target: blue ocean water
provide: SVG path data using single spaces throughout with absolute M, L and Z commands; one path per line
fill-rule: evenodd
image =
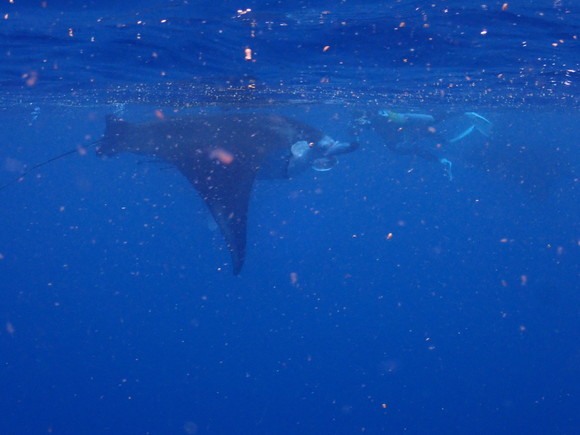
M 0 216 L 0 434 L 221 434 L 482 433 L 574 434 L 580 432 L 580 305 L 579 162 L 580 6 L 576 0 L 466 1 L 186 1 L 13 1 L 0 4 L 0 125 L 0 184 L 9 182 L 32 166 L 76 147 L 80 152 L 50 163 L 0 191 L 3 212 Z M 256 180 L 250 203 L 246 265 L 235 278 L 225 243 L 195 189 L 173 168 L 130 154 L 99 160 L 89 144 L 103 136 L 106 115 L 113 114 L 137 123 L 164 117 L 239 113 L 273 113 L 301 120 L 342 141 L 359 140 L 359 151 L 339 157 L 339 164 L 329 172 L 310 171 L 290 180 Z M 471 135 L 451 152 L 453 178 L 440 163 L 396 151 L 369 127 L 353 134 L 353 120 L 380 109 L 454 119 L 451 115 L 474 111 L 494 124 L 489 137 Z

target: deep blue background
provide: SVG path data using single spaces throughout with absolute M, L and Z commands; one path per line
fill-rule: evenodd
M 264 50 L 277 45 L 293 48 L 272 62 L 243 63 L 235 37 L 225 37 L 233 46 L 201 35 L 198 18 L 247 38 L 252 25 L 233 17 L 239 5 L 173 7 L 171 2 L 153 2 L 138 15 L 196 17 L 161 32 L 170 35 L 155 50 L 176 55 L 152 65 L 138 57 L 151 49 L 122 38 L 115 23 L 136 21 L 136 7 L 52 3 L 46 16 L 23 8 L 3 25 L 3 56 L 10 47 L 16 62 L 3 63 L 1 177 L 6 182 L 23 168 L 101 137 L 105 115 L 115 111 L 136 122 L 154 118 L 154 111 L 192 113 L 202 110 L 257 110 L 294 116 L 338 138 L 349 139 L 348 122 L 359 109 L 408 103 L 403 109 L 431 112 L 477 110 L 495 125 L 487 161 L 454 161 L 454 181 L 448 181 L 437 164 L 392 154 L 371 131 L 363 133 L 361 151 L 344 157 L 332 172 L 307 174 L 291 181 L 258 181 L 251 199 L 247 263 L 240 278 L 231 276 L 228 253 L 201 200 L 178 172 L 131 155 L 100 161 L 92 152 L 59 160 L 0 193 L 4 211 L 0 216 L 0 433 L 128 433 L 132 434 L 251 433 L 577 433 L 580 429 L 579 245 L 577 51 L 550 45 L 578 30 L 578 14 L 571 2 L 531 2 L 503 23 L 499 3 L 490 12 L 479 5 L 453 17 L 473 39 L 430 46 L 421 38 L 390 39 L 389 34 L 358 41 L 342 34 L 334 21 L 317 27 L 319 14 L 333 5 L 296 4 L 290 12 L 280 4 L 252 4 L 263 32 L 255 41 Z M 367 31 L 377 24 L 399 22 L 398 12 L 415 16 L 415 6 L 387 2 L 374 18 L 368 2 L 354 2 L 335 14 L 350 20 L 348 28 Z M 50 39 L 50 29 L 66 28 L 69 12 L 107 39 L 88 61 L 78 50 L 91 50 L 89 42 Z M 259 92 L 281 91 L 280 102 L 251 105 L 228 85 L 248 82 L 228 79 L 254 73 Z M 211 57 L 210 67 L 188 58 L 177 35 L 186 34 L 189 25 L 194 43 L 232 55 Z M 442 9 L 460 10 L 458 1 L 427 10 L 434 34 L 461 34 Z M 539 45 L 533 50 L 522 49 L 520 39 L 511 62 L 489 65 L 495 53 L 511 46 L 514 27 Z M 215 81 L 226 89 L 229 103 L 205 109 L 198 85 Z M 339 42 L 353 63 L 342 68 L 340 54 L 325 64 L 319 49 L 326 38 Z M 477 35 L 492 19 L 503 32 L 487 46 L 477 46 Z M 421 52 L 414 66 L 392 65 L 388 52 Z M 320 43 L 300 49 L 283 41 L 298 41 L 316 27 Z M 166 67 L 179 90 L 191 83 L 190 94 L 180 94 L 158 74 Z M 267 25 L 293 18 L 286 35 Z M 498 84 L 496 68 L 516 80 L 516 85 Z M 60 64 L 59 70 L 40 68 L 43 56 Z M 440 79 L 462 84 L 441 93 Z M 323 75 L 342 98 L 329 98 Z M 38 82 L 29 87 L 22 75 L 37 72 Z M 110 18 L 107 25 L 96 24 L 104 9 Z M 534 62 L 548 53 L 551 62 Z M 203 107 L 187 109 L 183 101 Z M 13 28 L 28 29 L 17 36 Z

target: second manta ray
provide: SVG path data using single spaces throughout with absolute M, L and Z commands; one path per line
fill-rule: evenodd
M 208 207 L 225 239 L 232 258 L 234 275 L 239 274 L 244 263 L 245 255 L 248 206 L 254 178 L 289 178 L 311 167 L 316 170 L 323 171 L 331 169 L 337 162 L 336 155 L 351 152 L 357 148 L 357 143 L 337 142 L 311 126 L 287 117 L 267 114 L 237 114 L 233 115 L 207 115 L 165 119 L 144 123 L 131 123 L 119 118 L 107 117 L 105 135 L 96 151 L 98 156 L 111 156 L 124 151 L 149 156 L 169 163 L 177 168 L 196 189 Z

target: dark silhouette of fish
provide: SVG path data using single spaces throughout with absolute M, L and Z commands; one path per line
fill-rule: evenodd
M 314 145 L 324 137 L 323 133 L 308 125 L 286 117 L 268 114 L 221 114 L 162 119 L 145 123 L 130 123 L 122 119 L 111 116 L 107 118 L 105 134 L 97 149 L 97 156 L 109 156 L 124 152 L 136 153 L 164 161 L 176 167 L 193 185 L 207 205 L 224 237 L 232 258 L 234 275 L 239 274 L 244 263 L 245 256 L 248 206 L 253 183 L 261 168 L 271 173 L 263 174 L 266 178 L 282 178 L 288 176 L 284 168 L 290 162 L 292 145 L 303 140 Z

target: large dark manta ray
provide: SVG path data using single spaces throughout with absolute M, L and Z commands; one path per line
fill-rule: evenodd
M 324 134 L 306 124 L 283 116 L 268 114 L 217 114 L 163 119 L 145 123 L 130 123 L 122 119 L 111 116 L 107 117 L 104 136 L 97 150 L 98 156 L 109 156 L 123 152 L 140 154 L 164 161 L 176 167 L 195 188 L 208 207 L 224 237 L 232 258 L 234 276 L 239 274 L 244 263 L 246 242 L 248 205 L 253 183 L 262 166 L 268 166 L 268 161 L 279 158 L 282 165 L 289 159 L 291 145 L 301 140 L 316 144 Z

